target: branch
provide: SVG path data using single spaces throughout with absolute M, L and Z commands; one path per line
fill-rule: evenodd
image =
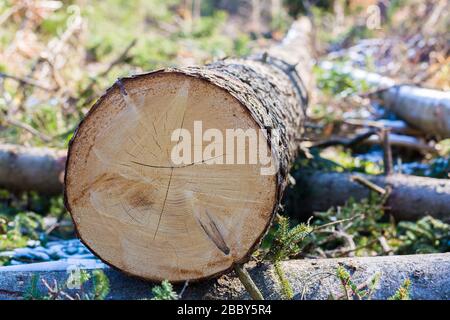
M 238 276 L 239 279 L 254 301 L 255 300 L 264 300 L 264 298 L 261 293 L 260 291 L 248 273 L 243 265 L 240 265 L 236 264 L 234 268 L 235 271 Z

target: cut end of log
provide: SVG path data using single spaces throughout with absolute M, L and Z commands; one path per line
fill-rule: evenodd
M 262 164 L 230 164 L 224 160 L 228 155 L 223 144 L 205 134 L 208 129 L 219 130 L 225 138 L 227 129 L 261 129 L 248 109 L 227 91 L 206 80 L 184 74 L 180 71 L 162 71 L 129 78 L 117 82 L 95 105 L 81 124 L 70 145 L 66 171 L 66 202 L 80 237 L 103 261 L 127 273 L 154 281 L 167 279 L 173 282 L 208 278 L 226 271 L 247 259 L 268 228 L 277 199 L 277 186 L 276 175 L 261 175 Z M 186 156 L 176 145 L 191 146 L 191 163 L 174 163 L 173 155 Z M 234 159 L 243 151 L 233 147 Z M 251 146 L 245 143 L 245 152 L 249 154 Z M 187 140 L 186 131 L 191 135 L 190 144 Z M 200 121 L 202 132 L 197 132 Z M 210 156 L 205 155 L 209 146 Z

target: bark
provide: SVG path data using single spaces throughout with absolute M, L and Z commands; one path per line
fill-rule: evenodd
M 342 266 L 349 271 L 355 284 L 361 287 L 377 274 L 381 277 L 372 298 L 384 300 L 392 296 L 407 278 L 411 281 L 410 292 L 410 299 L 437 299 L 448 300 L 450 296 L 450 279 L 448 275 L 450 271 L 450 253 L 436 254 L 348 258 L 307 260 L 291 260 L 281 262 L 281 267 L 294 291 L 294 299 L 306 299 L 310 300 L 327 299 L 331 294 L 336 298 L 342 298 L 344 294 L 340 282 L 335 275 L 338 266 Z M 76 266 L 87 271 L 98 270 L 104 271 L 109 278 L 110 290 L 107 299 L 119 300 L 124 299 L 151 299 L 151 283 L 129 277 L 106 266 L 94 260 L 79 260 L 77 261 L 58 261 L 6 267 L 0 267 L 0 299 L 22 299 L 29 290 L 33 276 L 38 276 L 38 288 L 43 293 L 47 292 L 41 280 L 45 279 L 49 283 L 53 284 L 53 280 L 63 283 L 67 280 L 69 270 L 73 270 Z M 215 279 L 196 284 L 189 283 L 183 294 L 182 299 L 190 300 L 195 299 L 247 299 L 251 298 L 235 275 L 231 274 Z M 283 299 L 283 295 L 279 280 L 276 275 L 273 266 L 265 264 L 261 266 L 248 266 L 249 272 L 265 299 Z M 183 284 L 174 287 L 177 293 L 181 292 Z M 90 292 L 91 286 L 84 285 L 84 292 Z M 77 290 L 65 290 L 74 297 Z
M 291 165 L 300 147 L 305 110 L 308 103 L 308 92 L 312 62 L 309 49 L 310 22 L 306 19 L 295 22 L 283 42 L 267 52 L 240 59 L 226 59 L 201 67 L 171 68 L 118 80 L 93 107 L 80 125 L 69 147 L 65 183 L 66 203 L 81 239 L 106 262 L 134 275 L 153 280 L 168 279 L 172 281 L 196 280 L 214 276 L 232 269 L 234 265 L 247 261 L 259 244 L 280 204 Z M 274 175 L 264 175 L 259 172 L 263 165 L 220 165 L 206 166 L 203 158 L 183 166 L 175 166 L 169 157 L 171 146 L 170 134 L 179 127 L 194 132 L 197 120 L 202 120 L 206 127 L 223 129 L 261 129 L 270 151 L 272 164 L 278 169 Z
M 39 148 L 25 147 L 7 144 L 0 144 L 0 187 L 16 193 L 32 191 L 35 191 L 45 195 L 60 195 L 63 189 L 62 182 L 66 157 L 66 152 L 62 150 L 57 150 L 46 148 Z
M 387 210 L 398 220 L 416 220 L 427 215 L 446 221 L 450 221 L 450 180 L 437 179 L 431 178 L 396 174 L 388 176 L 374 176 L 350 173 L 315 172 L 310 174 L 300 171 L 295 175 L 296 183 L 293 191 L 288 193 L 287 204 L 289 213 L 305 218 L 319 211 L 325 211 L 332 206 L 342 206 L 351 197 L 358 201 L 368 197 L 371 190 L 350 178 L 356 174 L 384 188 L 388 185 L 393 189 L 386 203 Z
M 392 79 L 373 73 L 358 69 L 349 67 L 343 67 L 338 69 L 341 72 L 350 74 L 351 77 L 357 80 L 365 80 L 368 84 L 376 87 L 382 89 L 379 94 L 385 106 L 411 125 L 430 135 L 434 135 L 441 138 L 450 138 L 450 92 L 435 90 L 409 85 L 400 85 Z M 336 69 L 337 67 L 327 61 L 320 65 L 326 69 Z
M 420 128 L 424 133 L 437 136 L 443 138 L 450 138 L 450 92 L 444 92 L 436 90 L 404 85 L 400 85 L 381 92 L 381 96 L 387 108 L 391 110 L 401 118 L 408 122 L 413 126 Z

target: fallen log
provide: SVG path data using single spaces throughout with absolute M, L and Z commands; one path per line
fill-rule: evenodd
M 357 201 L 368 197 L 372 190 L 352 180 L 352 176 L 359 176 L 383 188 L 391 186 L 391 192 L 386 203 L 387 210 L 398 220 L 416 220 L 427 215 L 446 221 L 450 221 L 450 180 L 395 174 L 390 176 L 374 175 L 366 175 L 351 173 L 321 172 L 305 172 L 300 170 L 294 175 L 296 182 L 294 189 L 288 194 L 288 210 L 291 215 L 307 218 L 315 212 L 326 211 L 331 207 L 344 205 L 351 197 Z
M 383 101 L 385 107 L 392 111 L 412 126 L 422 130 L 425 134 L 434 135 L 440 138 L 450 138 L 450 92 L 436 90 L 409 85 L 401 85 L 397 83 L 392 79 L 359 69 L 348 66 L 337 66 L 330 62 L 326 61 L 321 63 L 321 67 L 325 69 L 333 69 L 346 74 L 357 80 L 364 80 L 370 85 L 379 89 L 379 95 Z
M 66 206 L 71 214 L 80 237 L 88 247 L 105 261 L 123 271 L 146 279 L 179 281 L 204 279 L 230 270 L 235 265 L 247 261 L 267 230 L 274 214 L 278 209 L 286 184 L 288 172 L 300 146 L 312 61 L 309 54 L 309 36 L 311 27 L 308 20 L 298 20 L 290 29 L 283 43 L 265 53 L 241 59 L 225 59 L 203 67 L 171 68 L 118 80 L 97 102 L 79 126 L 69 147 L 65 179 Z M 202 149 L 203 139 L 208 141 L 208 148 Z M 257 146 L 252 136 L 259 140 Z
M 0 187 L 16 192 L 36 191 L 46 195 L 60 195 L 63 189 L 61 180 L 64 168 L 65 156 L 65 151 L 45 148 L 31 148 L 12 145 L 0 145 Z M 405 175 L 395 175 L 390 177 L 362 175 L 368 180 L 385 187 L 390 182 L 394 192 L 389 201 L 390 212 L 399 220 L 413 220 L 418 219 L 428 214 L 446 221 L 450 220 L 449 180 L 445 180 Z M 293 190 L 287 190 L 289 212 L 294 215 L 309 216 L 315 211 L 324 211 L 333 206 L 343 205 L 351 196 L 357 200 L 365 198 L 369 195 L 370 190 L 353 181 L 350 173 L 330 173 L 322 172 L 306 173 L 301 170 L 292 173 L 297 182 Z
M 450 271 L 450 253 L 437 254 L 328 259 L 308 260 L 291 260 L 281 262 L 281 267 L 293 289 L 295 299 L 317 300 L 322 299 L 328 299 L 331 295 L 337 298 L 342 298 L 344 293 L 340 282 L 336 275 L 337 266 L 341 266 L 348 270 L 356 286 L 362 286 L 375 276 L 379 275 L 379 285 L 375 288 L 372 298 L 384 300 L 392 296 L 407 278 L 411 281 L 410 292 L 410 299 L 439 299 L 448 300 L 450 296 L 450 279 L 447 275 Z M 37 277 L 37 288 L 43 296 L 47 291 L 43 284 L 42 279 L 52 284 L 54 280 L 63 285 L 66 281 L 70 273 L 79 270 L 91 271 L 96 270 L 103 270 L 109 279 L 110 289 L 107 299 L 119 300 L 124 299 L 152 299 L 151 286 L 148 282 L 127 276 L 95 260 L 72 260 L 68 261 L 59 261 L 4 267 L 0 267 L 0 299 L 23 299 L 31 287 L 32 279 Z M 211 299 L 249 299 L 249 295 L 236 277 L 232 273 L 216 279 L 188 285 L 181 298 L 186 300 Z M 252 277 L 266 299 L 283 299 L 283 293 L 278 279 L 272 265 L 265 264 L 261 266 L 249 265 L 249 271 Z M 64 291 L 74 297 L 80 289 L 75 288 Z M 84 284 L 83 289 L 85 293 L 91 290 L 90 286 Z M 174 289 L 180 294 L 183 285 L 177 285 Z
M 62 193 L 63 189 L 62 183 L 66 158 L 66 151 L 46 148 L 25 147 L 16 145 L 6 144 L 0 144 L 0 187 L 16 193 L 35 191 L 45 195 L 57 195 Z
M 355 147 L 359 145 L 383 145 L 383 140 L 379 136 L 378 131 L 372 129 L 360 133 L 351 137 L 346 137 L 334 136 L 330 137 L 325 140 L 312 143 L 310 147 L 323 148 L 339 145 L 349 148 Z M 421 153 L 425 154 L 429 153 L 434 154 L 438 153 L 435 147 L 429 145 L 417 138 L 405 135 L 401 135 L 393 133 L 389 133 L 389 143 L 391 147 L 396 147 L 414 150 Z

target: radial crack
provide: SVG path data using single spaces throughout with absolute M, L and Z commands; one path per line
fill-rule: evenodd
M 231 252 L 225 241 L 217 226 L 210 216 L 207 210 L 205 210 L 206 223 L 204 223 L 201 219 L 197 218 L 198 221 L 205 233 L 211 241 L 215 244 L 218 249 L 222 251 L 226 256 L 227 255 Z

